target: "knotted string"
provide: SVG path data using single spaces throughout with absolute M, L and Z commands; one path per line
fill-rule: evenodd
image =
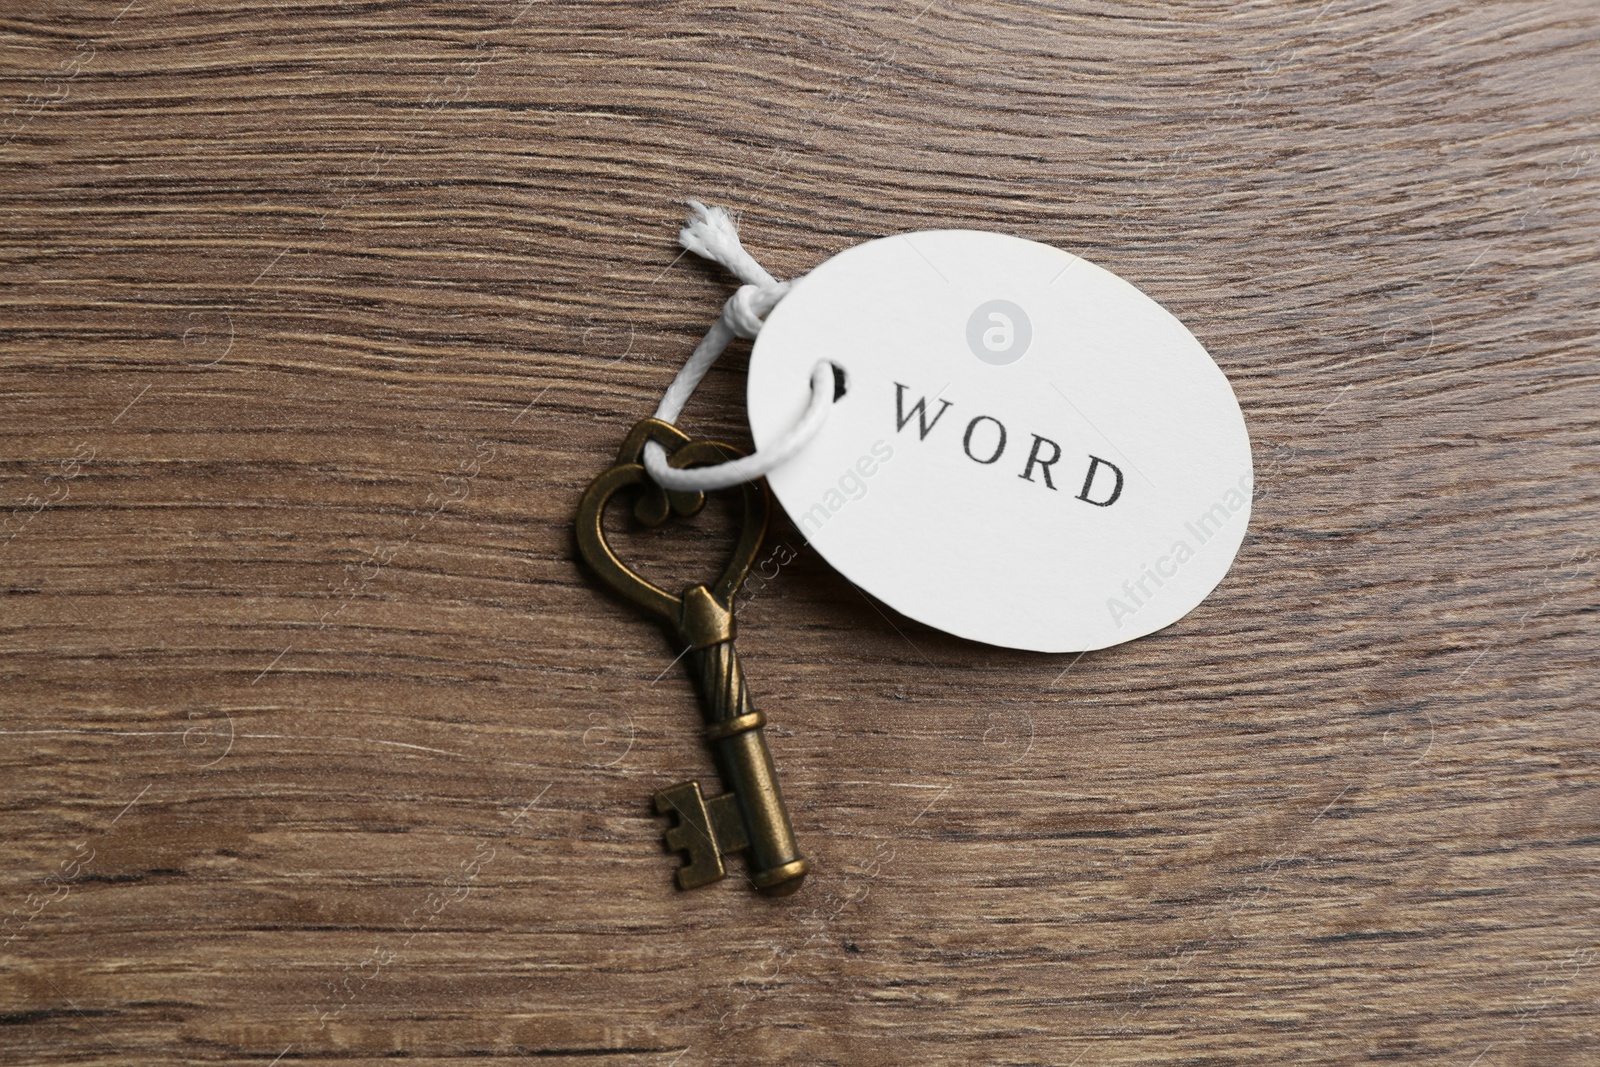
M 776 280 L 742 247 L 734 222 L 724 209 L 690 200 L 691 215 L 678 240 L 685 249 L 722 265 L 744 283 L 724 304 L 721 314 L 665 392 L 653 417 L 673 424 L 701 380 L 734 337 L 754 339 L 763 325 L 764 318 L 788 292 L 793 282 Z M 811 374 L 811 398 L 801 418 L 768 446 L 744 457 L 714 465 L 679 470 L 670 466 L 662 444 L 652 441 L 646 445 L 643 458 L 646 471 L 655 482 L 668 490 L 707 491 L 732 487 L 759 478 L 797 454 L 814 438 L 827 418 L 834 399 L 834 364 L 820 359 Z

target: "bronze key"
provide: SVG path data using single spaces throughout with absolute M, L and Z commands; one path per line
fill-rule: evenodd
M 634 515 L 647 525 L 656 526 L 673 514 L 690 517 L 705 504 L 702 493 L 666 491 L 650 480 L 640 459 L 646 441 L 657 440 L 668 450 L 670 464 L 681 468 L 740 456 L 731 446 L 711 441 L 693 441 L 670 424 L 647 418 L 632 430 L 619 452 L 617 463 L 593 481 L 580 502 L 576 532 L 581 554 L 607 584 L 667 624 L 686 645 L 685 657 L 701 698 L 706 731 L 726 793 L 706 798 L 695 780 L 657 792 L 654 799 L 657 812 L 677 815 L 677 824 L 666 832 L 667 845 L 687 855 L 687 862 L 676 871 L 679 887 L 689 890 L 726 877 L 725 855 L 746 849 L 752 883 L 766 895 L 788 895 L 799 888 L 810 866 L 799 853 L 762 730 L 766 717 L 753 707 L 734 646 L 733 597 L 757 555 L 766 530 L 768 502 L 765 484 L 743 485 L 743 522 L 734 554 L 714 586 L 694 585 L 677 598 L 644 580 L 617 560 L 603 534 L 603 513 L 611 497 L 625 488 L 637 488 Z

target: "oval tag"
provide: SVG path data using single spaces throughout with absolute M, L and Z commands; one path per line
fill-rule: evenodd
M 999 646 L 1051 652 L 1093 650 L 1149 634 L 1185 616 L 1223 579 L 1242 541 L 1250 515 L 1253 464 L 1241 409 L 1225 376 L 1191 333 L 1159 304 L 1116 275 L 1054 247 L 997 233 L 955 230 L 918 232 L 870 241 L 839 253 L 798 281 L 767 319 L 755 342 L 748 378 L 748 414 L 757 448 L 766 447 L 802 415 L 811 371 L 820 357 L 846 368 L 847 388 L 815 441 L 768 477 L 772 490 L 810 545 L 849 579 L 910 618 L 962 637 Z

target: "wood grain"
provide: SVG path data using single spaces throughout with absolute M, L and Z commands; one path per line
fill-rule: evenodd
M 11 5 L 2 34 L 0 622 L 2 678 L 0 1058 L 13 1063 L 491 1061 L 645 1064 L 1587 1064 L 1599 1057 L 1596 570 L 1600 173 L 1594 116 L 1600 13 L 1565 3 L 946 3 L 819 7 L 758 0 L 737 4 Z M 676 894 L 649 795 L 708 769 L 690 689 L 659 630 L 600 589 L 573 559 L 576 497 L 662 390 L 730 287 L 671 243 L 688 196 L 738 209 L 750 247 L 781 277 L 872 236 L 941 225 L 992 228 L 1066 247 L 1136 282 L 1193 328 L 1233 381 L 1253 433 L 1259 491 L 1251 533 L 1229 577 L 1201 609 L 1159 635 L 1079 658 L 1010 653 L 941 636 L 872 603 L 777 525 L 799 556 L 741 605 L 741 650 L 814 876 L 798 897 L 769 902 L 733 882 Z M 739 406 L 746 349 L 735 349 L 684 416 L 693 432 L 747 441 Z M 706 529 L 632 540 L 652 566 L 687 575 L 708 552 Z

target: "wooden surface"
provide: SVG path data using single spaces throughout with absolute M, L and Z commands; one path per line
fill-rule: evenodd
M 2 677 L 0 1058 L 13 1063 L 472 1063 L 526 1057 L 571 1064 L 1592 1064 L 1600 1061 L 1596 593 L 1600 10 L 1572 3 L 1020 4 L 408 4 L 188 5 L 10 5 L 3 34 L 0 629 Z M 689 196 L 736 208 L 752 250 L 783 277 L 871 236 L 947 225 L 1004 230 L 1083 254 L 1141 286 L 1193 328 L 1232 380 L 1252 430 L 1259 490 L 1251 533 L 1228 579 L 1200 609 L 1164 633 L 1080 658 L 1004 652 L 940 635 L 872 604 L 777 523 L 771 542 L 798 555 L 741 605 L 741 648 L 814 877 L 794 899 L 759 899 L 737 880 L 681 895 L 647 800 L 656 789 L 709 771 L 691 691 L 659 629 L 601 590 L 573 559 L 576 497 L 659 394 L 732 286 L 672 245 Z M 747 441 L 739 406 L 747 348 L 735 348 L 684 416 L 691 431 Z M 711 538 L 705 528 L 631 540 L 663 572 L 693 572 Z

